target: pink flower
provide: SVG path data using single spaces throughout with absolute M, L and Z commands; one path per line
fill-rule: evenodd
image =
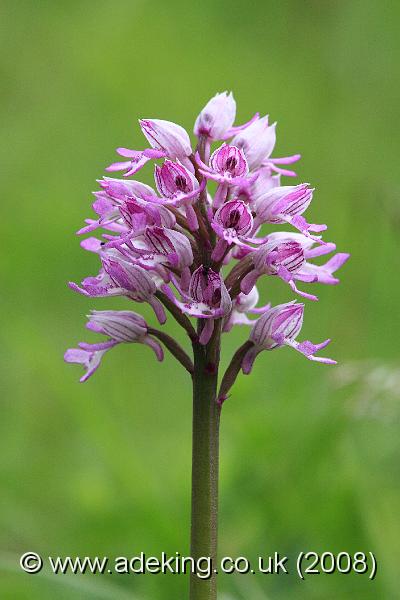
M 129 176 L 135 174 L 150 160 L 166 157 L 183 161 L 187 161 L 187 157 L 191 155 L 192 151 L 189 137 L 186 131 L 180 126 L 170 121 L 142 119 L 139 122 L 143 133 L 153 148 L 142 151 L 132 150 L 124 147 L 116 148 L 119 155 L 129 159 L 128 161 L 118 162 L 112 164 L 105 169 L 111 172 L 125 170 L 124 176 Z
M 170 265 L 181 270 L 190 266 L 193 262 L 193 254 L 189 239 L 183 234 L 172 229 L 157 227 L 148 227 L 144 233 L 143 237 L 148 246 L 151 251 L 167 260 Z
M 105 257 L 102 261 L 104 269 L 116 286 L 126 291 L 128 296 L 137 302 L 148 302 L 152 307 L 160 323 L 164 323 L 166 320 L 165 312 L 160 302 L 155 296 L 157 289 L 156 283 L 146 270 L 139 266 L 134 264 L 130 264 L 121 259 L 112 259 Z
M 177 124 L 172 122 L 158 119 L 141 119 L 139 123 L 143 133 L 153 148 L 164 153 L 165 156 L 173 160 L 177 159 L 183 161 L 192 154 L 190 138 L 184 128 Z
M 313 258 L 330 252 L 336 248 L 335 244 L 325 244 L 312 248 L 314 241 L 301 234 L 281 232 L 272 234 L 265 239 L 268 240 L 252 254 L 253 268 L 243 279 L 241 283 L 242 292 L 249 293 L 261 275 L 276 275 L 289 284 L 294 292 L 311 300 L 319 300 L 316 296 L 299 290 L 293 281 L 298 280 L 310 283 L 318 282 L 328 284 L 334 284 L 340 281 L 333 277 L 333 273 L 343 265 L 349 258 L 349 254 L 336 254 L 326 265 L 319 266 L 308 262 L 306 258 Z
M 196 160 L 200 167 L 199 172 L 207 179 L 211 179 L 219 183 L 213 202 L 213 208 L 217 209 L 226 201 L 230 186 L 238 186 L 247 184 L 246 176 L 248 172 L 248 166 L 245 158 L 243 152 L 234 146 L 224 144 L 211 155 L 208 167 L 201 159 L 199 153 L 196 154 Z
M 300 270 L 305 261 L 304 253 L 301 244 L 294 240 L 288 239 L 280 242 L 274 240 L 267 242 L 258 248 L 252 255 L 254 267 L 253 271 L 246 275 L 241 283 L 241 290 L 245 293 L 250 291 L 260 275 L 264 274 L 269 275 L 276 275 L 285 281 L 289 283 L 294 291 L 315 301 L 316 297 L 299 291 L 296 287 L 293 279 L 296 272 Z
M 164 323 L 166 320 L 165 312 L 160 302 L 155 296 L 157 289 L 156 283 L 146 270 L 140 266 L 126 261 L 116 253 L 113 257 L 102 255 L 102 263 L 103 267 L 97 277 L 91 277 L 87 278 L 82 281 L 81 287 L 74 283 L 70 282 L 69 286 L 76 291 L 86 296 L 93 297 L 118 296 L 126 296 L 137 302 L 148 302 L 152 307 L 160 323 Z
M 295 172 L 283 170 L 276 166 L 278 164 L 289 164 L 297 161 L 301 156 L 297 154 L 289 157 L 274 159 L 270 157 L 275 145 L 276 139 L 276 123 L 269 125 L 268 120 L 268 115 L 252 122 L 248 127 L 238 133 L 232 140 L 232 144 L 242 149 L 246 157 L 250 170 L 254 170 L 264 166 L 268 166 L 273 170 L 284 175 L 295 176 Z
M 208 179 L 212 179 L 223 184 L 239 185 L 242 181 L 243 177 L 248 173 L 248 167 L 246 159 L 242 151 L 238 148 L 232 145 L 223 144 L 221 147 L 214 151 L 209 160 L 209 167 L 206 165 L 197 157 L 200 167 L 200 172 Z
M 291 302 L 290 303 L 278 305 L 265 312 L 255 323 L 250 335 L 250 340 L 253 344 L 244 357 L 242 365 L 243 372 L 246 374 L 250 373 L 255 359 L 260 352 L 264 350 L 271 350 L 286 345 L 290 346 L 304 355 L 310 360 L 327 364 L 336 364 L 336 361 L 328 358 L 316 357 L 314 354 L 328 345 L 331 340 L 328 339 L 321 343 L 316 345 L 309 341 L 305 341 L 301 343 L 297 342 L 296 338 L 302 328 L 304 311 L 304 305 Z
M 216 316 L 223 316 L 230 310 L 231 302 L 225 286 L 219 273 L 214 272 L 211 268 L 201 266 L 193 273 L 189 287 L 189 295 L 194 300 L 198 307 L 204 304 L 204 308 L 200 309 L 201 316 L 205 317 Z
M 199 184 L 193 174 L 180 164 L 167 160 L 164 163 L 160 168 L 157 164 L 155 167 L 155 177 L 156 185 L 160 195 L 168 199 L 172 199 L 185 198 L 193 192 L 199 190 Z
M 122 233 L 127 230 L 125 217 L 128 212 L 126 204 L 134 202 L 140 207 L 139 212 L 145 212 L 149 213 L 150 209 L 146 210 L 144 199 L 155 195 L 154 190 L 149 186 L 140 182 L 129 180 L 121 180 L 109 178 L 105 178 L 98 182 L 103 189 L 94 193 L 96 199 L 92 206 L 93 210 L 99 216 L 99 220 L 86 219 L 87 225 L 77 232 L 78 235 L 86 234 L 100 227 L 118 233 Z M 167 211 L 164 211 L 163 215 L 167 222 L 174 226 L 173 215 Z
M 157 159 L 166 156 L 165 152 L 161 150 L 147 149 L 143 151 L 137 151 L 122 147 L 121 147 L 116 150 L 119 155 L 130 159 L 127 161 L 117 162 L 113 163 L 106 168 L 106 171 L 110 172 L 121 171 L 125 170 L 124 176 L 127 177 L 132 175 L 139 171 L 146 163 L 153 159 Z
M 145 321 L 139 314 L 129 311 L 92 311 L 88 318 L 87 328 L 97 333 L 103 334 L 109 337 L 108 341 L 91 344 L 83 342 L 79 343 L 79 348 L 68 349 L 64 356 L 66 362 L 82 364 L 86 368 L 86 373 L 81 377 L 80 381 L 85 382 L 96 370 L 99 366 L 102 358 L 106 352 L 115 346 L 121 343 L 142 343 L 149 346 L 155 353 L 158 360 L 163 360 L 163 351 L 159 343 L 147 333 L 147 325 Z
M 163 206 L 144 201 L 139 198 L 129 198 L 119 206 L 119 212 L 125 223 L 128 227 L 129 235 L 138 235 L 143 232 L 146 227 L 154 225 L 159 226 L 163 226 L 171 228 L 175 226 L 176 221 L 174 215 Z
M 193 257 L 192 248 L 189 239 L 183 234 L 178 231 L 164 227 L 154 226 L 147 226 L 141 235 L 125 241 L 118 248 L 127 259 L 148 270 L 153 270 L 158 272 L 167 281 L 171 280 L 168 271 L 165 267 L 169 267 L 181 271 L 181 275 L 187 282 L 190 277 L 190 271 L 188 268 L 193 264 Z
M 251 231 L 253 227 L 253 218 L 250 210 L 246 204 L 240 200 L 233 200 L 223 204 L 215 213 L 211 226 L 220 238 L 215 247 L 213 254 L 213 260 L 218 261 L 222 258 L 229 245 L 233 244 L 244 245 L 247 236 Z
M 225 92 L 214 95 L 202 110 L 196 120 L 193 133 L 197 136 L 204 136 L 213 141 L 223 139 L 232 127 L 236 116 L 236 103 L 233 97 L 232 93 Z
M 161 168 L 156 165 L 155 170 L 155 179 L 157 188 L 159 192 L 164 198 L 160 199 L 151 199 L 155 202 L 162 202 L 163 205 L 175 207 L 179 208 L 184 207 L 190 229 L 194 231 L 198 229 L 198 223 L 197 216 L 192 205 L 198 198 L 205 186 L 205 183 L 200 185 L 192 173 L 187 169 L 183 165 L 166 160 Z
M 310 224 L 301 216 L 311 203 L 314 189 L 310 188 L 307 183 L 294 186 L 282 186 L 271 189 L 257 199 L 254 208 L 256 215 L 254 222 L 255 231 L 262 223 L 289 223 L 305 235 L 315 239 L 309 232 L 319 232 L 326 229 L 326 225 L 320 225 Z
M 212 320 L 226 316 L 230 311 L 232 306 L 232 302 L 228 291 L 220 274 L 215 272 L 211 268 L 201 265 L 192 274 L 187 291 L 177 286 L 183 300 L 179 302 L 167 285 L 162 288 L 169 297 L 184 313 L 197 318 L 209 320 L 204 326 L 200 339 L 200 343 L 207 344 L 212 334 L 214 325 Z

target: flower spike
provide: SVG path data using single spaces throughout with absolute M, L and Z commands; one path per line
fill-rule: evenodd
M 105 297 L 122 296 L 131 302 L 149 303 L 159 323 L 166 324 L 166 309 L 185 330 L 196 353 L 200 344 L 202 354 L 214 353 L 207 368 L 217 368 L 221 332 L 228 333 L 237 325 L 251 327 L 250 339 L 237 350 L 221 389 L 224 400 L 242 365 L 244 371 L 249 372 L 256 356 L 263 349 L 270 350 L 283 345 L 291 346 L 312 361 L 333 363 L 316 355 L 327 343 L 297 342 L 297 336 L 303 323 L 303 305 L 292 302 L 273 307 L 259 302 L 258 279 L 265 277 L 282 279 L 289 287 L 291 292 L 313 301 L 319 299 L 307 289 L 310 284 L 336 285 L 339 281 L 336 274 L 349 258 L 348 253 L 336 252 L 335 244 L 323 240 L 321 234 L 327 225 L 309 223 L 304 214 L 313 200 L 314 190 L 308 183 L 287 186 L 283 178 L 296 175 L 290 166 L 299 160 L 300 154 L 277 158 L 273 156 L 276 140 L 276 123 L 257 113 L 244 125 L 235 125 L 236 103 L 231 92 L 214 94 L 195 119 L 194 132 L 197 139 L 193 146 L 186 130 L 177 123 L 160 119 L 139 119 L 139 125 L 150 147 L 140 150 L 117 147 L 121 160 L 107 167 L 108 172 L 122 172 L 122 177 L 102 177 L 93 203 L 94 217 L 86 220 L 78 235 L 89 234 L 81 243 L 81 247 L 99 257 L 101 265 L 97 276 L 84 278 L 80 284 L 70 283 L 71 288 L 88 297 Z M 194 378 L 196 369 L 184 349 L 168 333 L 147 326 L 136 313 L 104 311 L 90 314 L 88 327 L 109 337 L 96 344 L 83 343 L 67 352 L 66 360 L 83 364 L 86 369 L 85 380 L 96 370 L 105 352 L 123 341 L 139 341 L 151 346 L 160 358 L 159 342 L 163 343 Z M 136 176 L 145 164 L 154 163 L 154 187 L 128 177 Z M 264 231 L 264 227 L 289 224 L 294 231 Z M 330 254 L 325 264 L 314 264 L 313 259 Z M 94 231 L 101 231 L 97 237 L 90 237 Z

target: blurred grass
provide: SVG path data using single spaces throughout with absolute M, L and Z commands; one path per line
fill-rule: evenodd
M 0 536 L 4 557 L 0 583 L 1 599 L 23 600 L 103 597 L 164 600 L 186 597 L 186 577 L 84 577 L 83 585 L 19 573 L 16 557 L 30 549 L 46 555 L 125 555 L 188 552 L 190 445 L 190 386 L 187 377 L 168 356 L 163 365 L 148 363 L 150 354 L 144 347 L 122 347 L 108 356 L 96 377 L 83 387 L 77 384 L 79 369 L 62 364 L 63 350 L 83 337 L 84 314 L 92 307 L 127 307 L 123 300 L 91 302 L 68 291 L 65 282 L 97 271 L 96 259 L 81 250 L 74 232 L 90 212 L 90 193 L 118 145 L 141 148 L 144 142 L 136 124 L 138 117 L 159 117 L 181 122 L 189 131 L 199 110 L 214 92 L 232 88 L 238 103 L 238 123 L 260 110 L 278 121 L 277 156 L 300 151 L 299 176 L 318 188 L 309 218 L 329 224 L 328 236 L 343 251 L 352 251 L 352 260 L 343 270 L 341 287 L 319 290 L 320 304 L 306 306 L 304 337 L 315 340 L 333 336 L 330 354 L 342 362 L 373 357 L 385 361 L 398 359 L 399 231 L 394 225 L 399 202 L 398 184 L 400 73 L 398 69 L 400 4 L 393 2 L 352 1 L 254 2 L 246 6 L 236 0 L 200 3 L 127 1 L 3 1 L 0 45 L 1 99 L 2 229 L 2 350 L 1 487 Z M 378 558 L 378 575 L 374 583 L 357 575 L 313 577 L 303 584 L 293 572 L 290 576 L 220 576 L 220 589 L 231 599 L 397 599 L 400 514 L 398 414 L 388 422 L 353 418 L 344 393 L 332 386 L 328 369 L 309 363 L 287 349 L 260 356 L 252 377 L 241 379 L 224 410 L 222 426 L 220 555 L 258 556 L 276 551 L 293 556 L 300 550 L 372 550 Z M 262 290 L 273 302 L 288 300 L 288 289 L 278 281 Z M 225 362 L 246 334 L 241 330 L 225 340 Z

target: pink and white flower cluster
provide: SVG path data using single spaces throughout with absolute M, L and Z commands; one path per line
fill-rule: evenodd
M 280 278 L 294 293 L 314 302 L 318 296 L 303 288 L 303 284 L 337 284 L 336 272 L 348 258 L 348 254 L 336 253 L 324 264 L 315 264 L 312 259 L 335 252 L 335 244 L 323 240 L 320 234 L 327 226 L 309 223 L 303 215 L 312 202 L 314 190 L 307 182 L 294 185 L 281 184 L 281 177 L 296 177 L 296 173 L 287 166 L 299 160 L 300 155 L 277 158 L 273 156 L 276 137 L 276 124 L 257 114 L 245 125 L 235 126 L 236 104 L 232 95 L 225 92 L 216 95 L 207 103 L 195 121 L 194 132 L 197 140 L 194 146 L 186 130 L 172 122 L 154 119 L 141 119 L 139 125 L 150 146 L 142 151 L 118 147 L 117 152 L 125 160 L 111 164 L 105 171 L 122 173 L 122 178 L 102 177 L 92 206 L 97 218 L 88 219 L 78 235 L 102 230 L 100 237 L 87 237 L 81 244 L 85 249 L 97 254 L 101 265 L 99 274 L 83 279 L 80 285 L 70 283 L 71 288 L 89 297 L 125 296 L 136 303 L 149 303 L 159 323 L 165 325 L 167 311 L 186 329 L 193 343 L 206 347 L 217 330 L 227 332 L 237 325 L 250 326 L 250 336 L 239 362 L 244 373 L 249 373 L 259 352 L 288 345 L 315 362 L 334 363 L 331 359 L 317 357 L 315 353 L 328 344 L 329 339 L 319 344 L 297 341 L 303 322 L 304 305 L 293 300 L 285 304 L 257 307 L 259 296 L 256 284 L 263 277 Z M 108 340 L 93 344 L 81 343 L 78 349 L 67 350 L 64 360 L 82 364 L 87 370 L 81 381 L 93 374 L 105 352 L 119 343 L 139 342 L 149 346 L 161 361 L 163 357 L 161 342 L 191 371 L 190 360 L 176 342 L 161 330 L 151 328 L 139 314 L 129 311 L 93 311 L 89 318 L 88 328 L 106 336 Z M 154 162 L 154 187 L 134 179 L 148 162 Z M 285 226 L 287 230 L 264 231 L 264 225 Z M 197 319 L 198 327 L 193 327 L 192 318 Z

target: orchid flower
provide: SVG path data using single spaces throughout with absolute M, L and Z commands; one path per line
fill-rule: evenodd
M 253 269 L 244 276 L 241 283 L 241 291 L 248 294 L 259 277 L 264 274 L 269 275 L 276 275 L 289 284 L 294 292 L 311 300 L 319 300 L 316 296 L 299 290 L 295 284 L 295 279 L 309 283 L 318 282 L 328 284 L 335 284 L 340 281 L 333 277 L 333 273 L 347 261 L 350 255 L 343 253 L 338 253 L 324 265 L 320 266 L 308 262 L 306 258 L 313 258 L 330 252 L 336 248 L 335 244 L 330 243 L 311 248 L 315 241 L 301 234 L 280 232 L 268 236 L 266 242 L 262 245 L 251 255 L 253 263 Z
M 212 257 L 214 261 L 219 261 L 224 255 L 229 246 L 233 244 L 242 245 L 246 245 L 246 237 L 251 231 L 253 227 L 253 216 L 248 206 L 240 200 L 233 200 L 223 204 L 215 213 L 211 225 L 213 229 L 220 238 L 215 247 Z
M 162 166 L 155 165 L 155 179 L 157 188 L 163 199 L 158 199 L 150 198 L 154 202 L 158 202 L 164 205 L 179 208 L 184 207 L 189 227 L 192 231 L 198 230 L 198 222 L 197 217 L 192 205 L 199 196 L 205 186 L 203 182 L 199 183 L 191 172 L 179 163 L 166 160 Z
M 205 165 L 197 152 L 196 157 L 200 173 L 207 179 L 214 180 L 219 184 L 213 202 L 213 206 L 216 210 L 226 201 L 228 192 L 230 186 L 236 186 L 245 185 L 247 182 L 248 167 L 246 159 L 242 151 L 235 146 L 223 144 L 222 146 L 214 151 L 209 160 L 209 165 Z
M 163 286 L 163 290 L 181 311 L 193 317 L 206 320 L 201 334 L 199 340 L 202 345 L 207 344 L 212 334 L 214 325 L 213 320 L 226 316 L 230 311 L 232 306 L 232 302 L 228 291 L 220 274 L 215 272 L 210 268 L 202 265 L 192 274 L 189 284 L 187 292 L 177 286 L 182 298 L 180 302 L 168 287 Z
M 147 345 L 155 352 L 156 356 L 159 361 L 163 361 L 163 352 L 161 344 L 149 335 L 147 325 L 144 319 L 137 313 L 130 311 L 109 311 L 92 311 L 88 317 L 87 328 L 97 333 L 104 334 L 110 338 L 105 342 L 93 343 L 80 342 L 78 348 L 72 348 L 67 350 L 64 356 L 66 362 L 79 363 L 85 367 L 86 372 L 79 381 L 84 382 L 97 370 L 105 353 L 112 348 L 121 343 L 141 343 Z
M 268 115 L 265 116 L 250 123 L 248 127 L 238 133 L 232 140 L 232 144 L 242 149 L 247 159 L 250 170 L 254 170 L 263 167 L 269 167 L 274 171 L 283 175 L 290 176 L 296 176 L 295 172 L 281 169 L 275 165 L 282 164 L 290 164 L 299 160 L 301 155 L 297 154 L 283 158 L 271 158 L 270 156 L 274 148 L 276 141 L 276 122 L 269 126 Z
M 301 216 L 309 206 L 312 200 L 314 189 L 310 188 L 309 184 L 301 184 L 296 186 L 282 186 L 271 189 L 257 199 L 254 208 L 255 213 L 254 228 L 256 230 L 264 223 L 289 223 L 299 231 L 314 240 L 318 239 L 309 232 L 322 232 L 328 227 L 324 224 L 320 225 L 310 224 Z
M 172 122 L 154 119 L 143 119 L 139 121 L 143 133 L 152 147 L 143 151 L 132 150 L 127 148 L 121 147 L 117 148 L 117 153 L 129 161 L 117 162 L 110 165 L 105 169 L 109 172 L 112 172 L 125 170 L 124 176 L 127 177 L 136 174 L 148 161 L 166 157 L 173 159 L 179 159 L 183 161 L 187 161 L 187 157 L 191 155 L 192 151 L 189 137 L 186 131 L 180 126 Z
M 302 328 L 304 312 L 304 304 L 297 304 L 295 300 L 294 302 L 278 305 L 268 310 L 255 322 L 250 335 L 250 341 L 253 344 L 244 357 L 242 368 L 245 374 L 250 373 L 257 355 L 264 350 L 271 350 L 286 345 L 291 347 L 304 355 L 310 360 L 327 364 L 336 364 L 336 361 L 328 358 L 316 357 L 315 353 L 324 348 L 330 343 L 329 339 L 319 344 L 313 344 L 311 341 L 297 342 L 296 338 Z

